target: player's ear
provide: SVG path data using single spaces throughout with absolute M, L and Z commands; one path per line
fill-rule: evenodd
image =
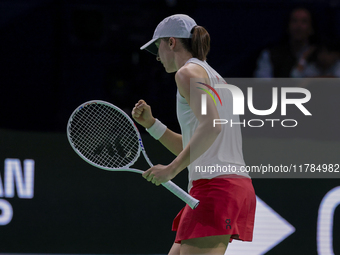
M 176 43 L 176 39 L 174 37 L 170 37 L 168 42 L 170 43 L 168 44 L 171 50 L 175 47 Z

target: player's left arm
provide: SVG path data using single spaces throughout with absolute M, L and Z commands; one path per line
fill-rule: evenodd
M 206 95 L 207 101 L 207 112 L 205 116 L 201 114 L 202 103 L 201 99 L 201 95 L 207 93 L 197 87 L 206 89 L 208 88 L 196 82 L 198 81 L 202 82 L 202 78 L 197 77 L 205 77 L 204 82 L 209 84 L 209 80 L 205 71 L 202 67 L 195 64 L 192 64 L 181 69 L 176 75 L 176 81 L 180 94 L 186 99 L 199 123 L 195 131 L 188 144 L 172 163 L 176 173 L 177 174 L 184 169 L 206 151 L 207 151 L 216 139 L 221 131 L 221 126 L 218 125 L 214 127 L 213 124 L 214 119 L 219 119 L 219 115 L 213 99 L 208 95 Z
M 203 68 L 195 64 L 190 64 L 183 67 L 177 72 L 175 77 L 177 86 L 180 94 L 183 96 L 190 106 L 199 123 L 195 131 L 188 144 L 168 166 L 161 165 L 157 165 L 151 168 L 143 174 L 143 177 L 157 185 L 167 181 L 173 178 L 184 169 L 192 162 L 204 153 L 214 142 L 221 131 L 221 126 L 219 125 L 213 128 L 213 119 L 219 119 L 218 112 L 213 100 L 210 96 L 207 95 L 207 115 L 201 115 L 201 95 L 206 93 L 202 90 L 196 87 L 207 88 L 204 86 L 195 82 L 195 78 L 198 81 L 202 81 L 202 78 L 198 79 L 198 77 L 204 77 L 206 82 L 209 83 L 209 80 L 205 71 Z M 190 83 L 190 78 L 192 82 Z

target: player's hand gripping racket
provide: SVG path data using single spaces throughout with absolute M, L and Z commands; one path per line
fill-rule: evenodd
M 144 172 L 130 167 L 138 160 L 141 150 L 149 166 L 153 166 L 144 149 L 140 134 L 135 124 L 129 116 L 123 111 L 117 107 L 109 103 L 102 101 L 90 101 L 82 104 L 73 112 L 69 119 L 67 127 L 67 134 L 69 142 L 76 153 L 83 159 L 90 164 L 101 169 L 113 171 L 128 171 L 142 174 Z M 161 184 L 194 209 L 198 206 L 199 201 L 188 194 L 172 182 L 170 181 Z

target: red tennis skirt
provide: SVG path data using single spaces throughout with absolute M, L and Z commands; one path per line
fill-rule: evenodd
M 209 236 L 222 235 L 231 235 L 230 242 L 234 239 L 245 241 L 252 241 L 256 204 L 256 198 L 251 179 L 236 175 L 232 175 L 225 178 L 202 179 L 193 181 L 193 186 L 190 191 L 190 195 L 201 201 L 199 205 L 194 211 L 187 205 L 181 210 L 173 221 L 172 230 L 177 231 L 175 241 L 177 244 L 184 240 Z

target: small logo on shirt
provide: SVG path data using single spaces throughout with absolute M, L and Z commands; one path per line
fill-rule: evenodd
M 212 91 L 213 91 L 213 92 L 217 97 L 218 98 L 221 105 L 222 107 L 222 102 L 220 97 L 216 90 L 214 88 L 207 84 L 201 82 L 197 82 L 197 83 L 205 86 Z M 216 101 L 215 99 L 211 92 L 210 92 L 206 89 L 199 87 L 197 87 L 197 88 L 202 90 L 208 94 L 213 100 L 215 104 L 216 107 L 217 105 Z M 201 106 L 206 108 L 206 101 L 205 94 L 202 94 L 202 100 L 203 98 L 202 103 L 205 104 Z

